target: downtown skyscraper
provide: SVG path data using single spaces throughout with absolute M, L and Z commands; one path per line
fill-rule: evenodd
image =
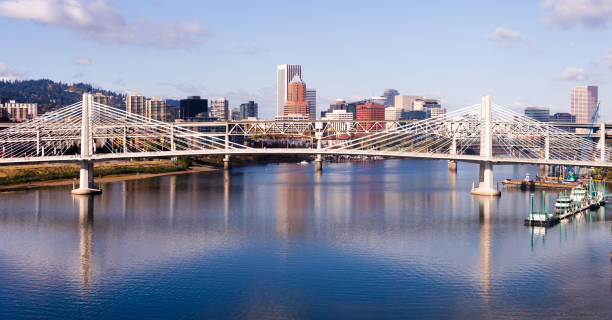
M 293 65 L 285 64 L 277 66 L 277 115 L 281 117 L 284 113 L 284 106 L 287 101 L 288 91 L 288 86 L 292 79 L 297 75 L 301 80 L 302 76 L 302 65 Z
M 595 112 L 597 106 L 598 100 L 598 86 L 572 86 L 571 89 L 571 106 L 570 113 L 576 116 L 576 123 L 590 123 Z

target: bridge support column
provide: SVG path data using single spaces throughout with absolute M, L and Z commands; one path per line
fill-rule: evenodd
M 227 170 L 231 169 L 230 155 L 228 154 L 227 153 L 224 157 L 223 162 L 223 166 L 225 170 Z
M 94 165 L 93 161 L 89 160 L 81 160 L 80 163 L 80 175 L 79 188 L 72 190 L 72 194 L 79 195 L 87 195 L 98 194 L 102 192 L 100 189 L 95 188 L 94 181 Z
M 315 160 L 315 168 L 317 172 L 321 172 L 322 170 L 322 156 L 321 154 L 317 154 Z M 317 139 L 317 150 L 318 152 L 321 148 L 321 138 Z
M 454 132 L 449 152 L 450 155 L 456 155 L 457 153 L 457 144 L 456 139 L 454 136 Z M 448 165 L 450 171 L 456 171 L 457 169 L 457 164 L 455 160 L 449 160 Z
M 605 141 L 606 137 L 606 133 L 605 124 L 603 121 L 600 125 L 600 130 L 599 128 L 600 134 L 599 144 L 600 152 L 600 159 L 598 159 L 602 162 L 606 162 L 606 156 L 605 158 L 606 152 L 606 143 Z
M 80 179 L 79 188 L 72 190 L 72 194 L 88 195 L 101 193 L 101 190 L 94 188 L 94 163 L 90 158 L 93 153 L 93 143 L 90 130 L 91 124 L 91 107 L 93 104 L 93 96 L 88 93 L 83 94 L 82 113 L 81 142 Z
M 500 191 L 496 189 L 493 183 L 493 166 L 491 162 L 480 162 L 479 179 L 479 183 L 478 187 L 471 190 L 471 194 L 475 195 L 490 196 L 500 196 Z
M 229 154 L 225 154 L 223 161 L 225 170 L 229 170 L 231 167 L 230 159 L 230 155 Z M 228 150 L 229 150 L 229 145 L 230 143 L 228 134 L 226 134 L 225 137 L 225 149 Z M 227 124 L 226 126 L 226 133 L 227 131 Z

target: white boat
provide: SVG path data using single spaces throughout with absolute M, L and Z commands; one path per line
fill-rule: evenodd
M 555 212 L 559 214 L 570 210 L 572 205 L 572 198 L 569 196 L 560 194 L 558 198 L 555 203 Z
M 573 202 L 578 204 L 582 202 L 586 197 L 587 191 L 583 186 L 579 186 L 574 188 L 571 190 L 570 196 Z
M 303 165 L 307 165 L 310 163 L 308 161 L 304 160 L 300 162 L 297 164 Z

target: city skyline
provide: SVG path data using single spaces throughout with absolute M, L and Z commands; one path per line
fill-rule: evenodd
M 67 82 L 88 82 L 105 89 L 175 99 L 196 94 L 211 98 L 227 97 L 232 108 L 251 99 L 259 102 L 262 119 L 275 116 L 276 88 L 272 67 L 288 62 L 298 63 L 308 70 L 307 81 L 317 88 L 319 106 L 327 106 L 339 97 L 349 101 L 365 97 L 382 95 L 384 89 L 393 88 L 406 95 L 420 95 L 441 99 L 442 104 L 450 109 L 479 102 L 480 95 L 491 94 L 496 103 L 515 106 L 521 110 L 526 106 L 551 106 L 551 112 L 569 112 L 571 85 L 596 85 L 600 87 L 599 97 L 602 102 L 602 120 L 609 120 L 611 115 L 605 105 L 611 96 L 606 84 L 612 79 L 612 50 L 605 41 L 611 34 L 610 29 L 612 1 L 574 1 L 562 0 L 522 1 L 503 4 L 478 1 L 461 4 L 448 1 L 433 3 L 392 3 L 395 9 L 373 26 L 348 26 L 330 18 L 331 13 L 350 20 L 364 18 L 383 5 L 376 3 L 358 3 L 350 6 L 345 3 L 312 4 L 322 10 L 295 10 L 298 4 L 287 4 L 295 15 L 272 19 L 273 15 L 256 4 L 240 3 L 241 12 L 234 11 L 235 2 L 214 3 L 154 1 L 48 1 L 46 15 L 32 9 L 39 1 L 0 1 L 0 29 L 12 31 L 2 35 L 13 50 L 6 50 L 0 61 L 0 79 L 30 79 L 47 78 Z M 400 19 L 404 12 L 421 12 L 436 11 L 438 24 L 427 23 L 427 15 L 415 15 L 410 19 Z M 213 13 L 202 18 L 200 12 L 234 12 L 237 24 Z M 277 40 L 301 33 L 300 47 Z M 262 22 L 254 25 L 239 22 L 246 16 L 257 15 Z M 377 43 L 388 43 L 389 50 L 377 50 Z M 41 58 L 41 48 L 57 47 L 63 50 L 45 51 Z M 377 39 L 367 50 L 367 39 Z M 117 26 L 130 32 L 117 33 Z M 415 44 L 424 49 L 414 51 Z

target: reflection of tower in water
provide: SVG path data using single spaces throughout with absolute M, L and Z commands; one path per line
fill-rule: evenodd
M 226 232 L 228 228 L 229 217 L 229 213 L 230 193 L 230 189 L 231 177 L 230 170 L 224 170 L 224 223 L 224 227 Z
M 169 209 L 168 207 L 169 213 L 169 222 L 171 226 L 174 226 L 175 208 L 176 186 L 176 176 L 172 174 L 169 178 Z
M 300 171 L 277 173 L 276 190 L 276 221 L 277 231 L 281 236 L 286 238 L 291 235 L 295 235 L 302 234 L 303 230 L 303 222 L 304 212 L 308 209 L 312 202 L 312 193 L 311 189 L 307 191 L 309 179 L 304 172 Z
M 480 256 L 479 260 L 480 264 L 480 283 L 484 298 L 488 300 L 491 288 L 491 265 L 492 237 L 492 230 L 491 219 L 493 198 L 489 197 L 478 197 L 479 205 L 479 219 L 480 223 L 479 234 L 479 242 Z
M 93 227 L 94 211 L 93 196 L 88 196 L 80 195 L 76 196 L 79 206 L 79 241 L 80 255 L 81 275 L 82 285 L 84 289 L 89 288 L 91 279 L 93 246 Z
M 449 170 L 449 176 L 450 196 L 450 205 L 451 213 L 452 217 L 455 217 L 456 211 L 456 191 L 457 171 L 455 170 Z

